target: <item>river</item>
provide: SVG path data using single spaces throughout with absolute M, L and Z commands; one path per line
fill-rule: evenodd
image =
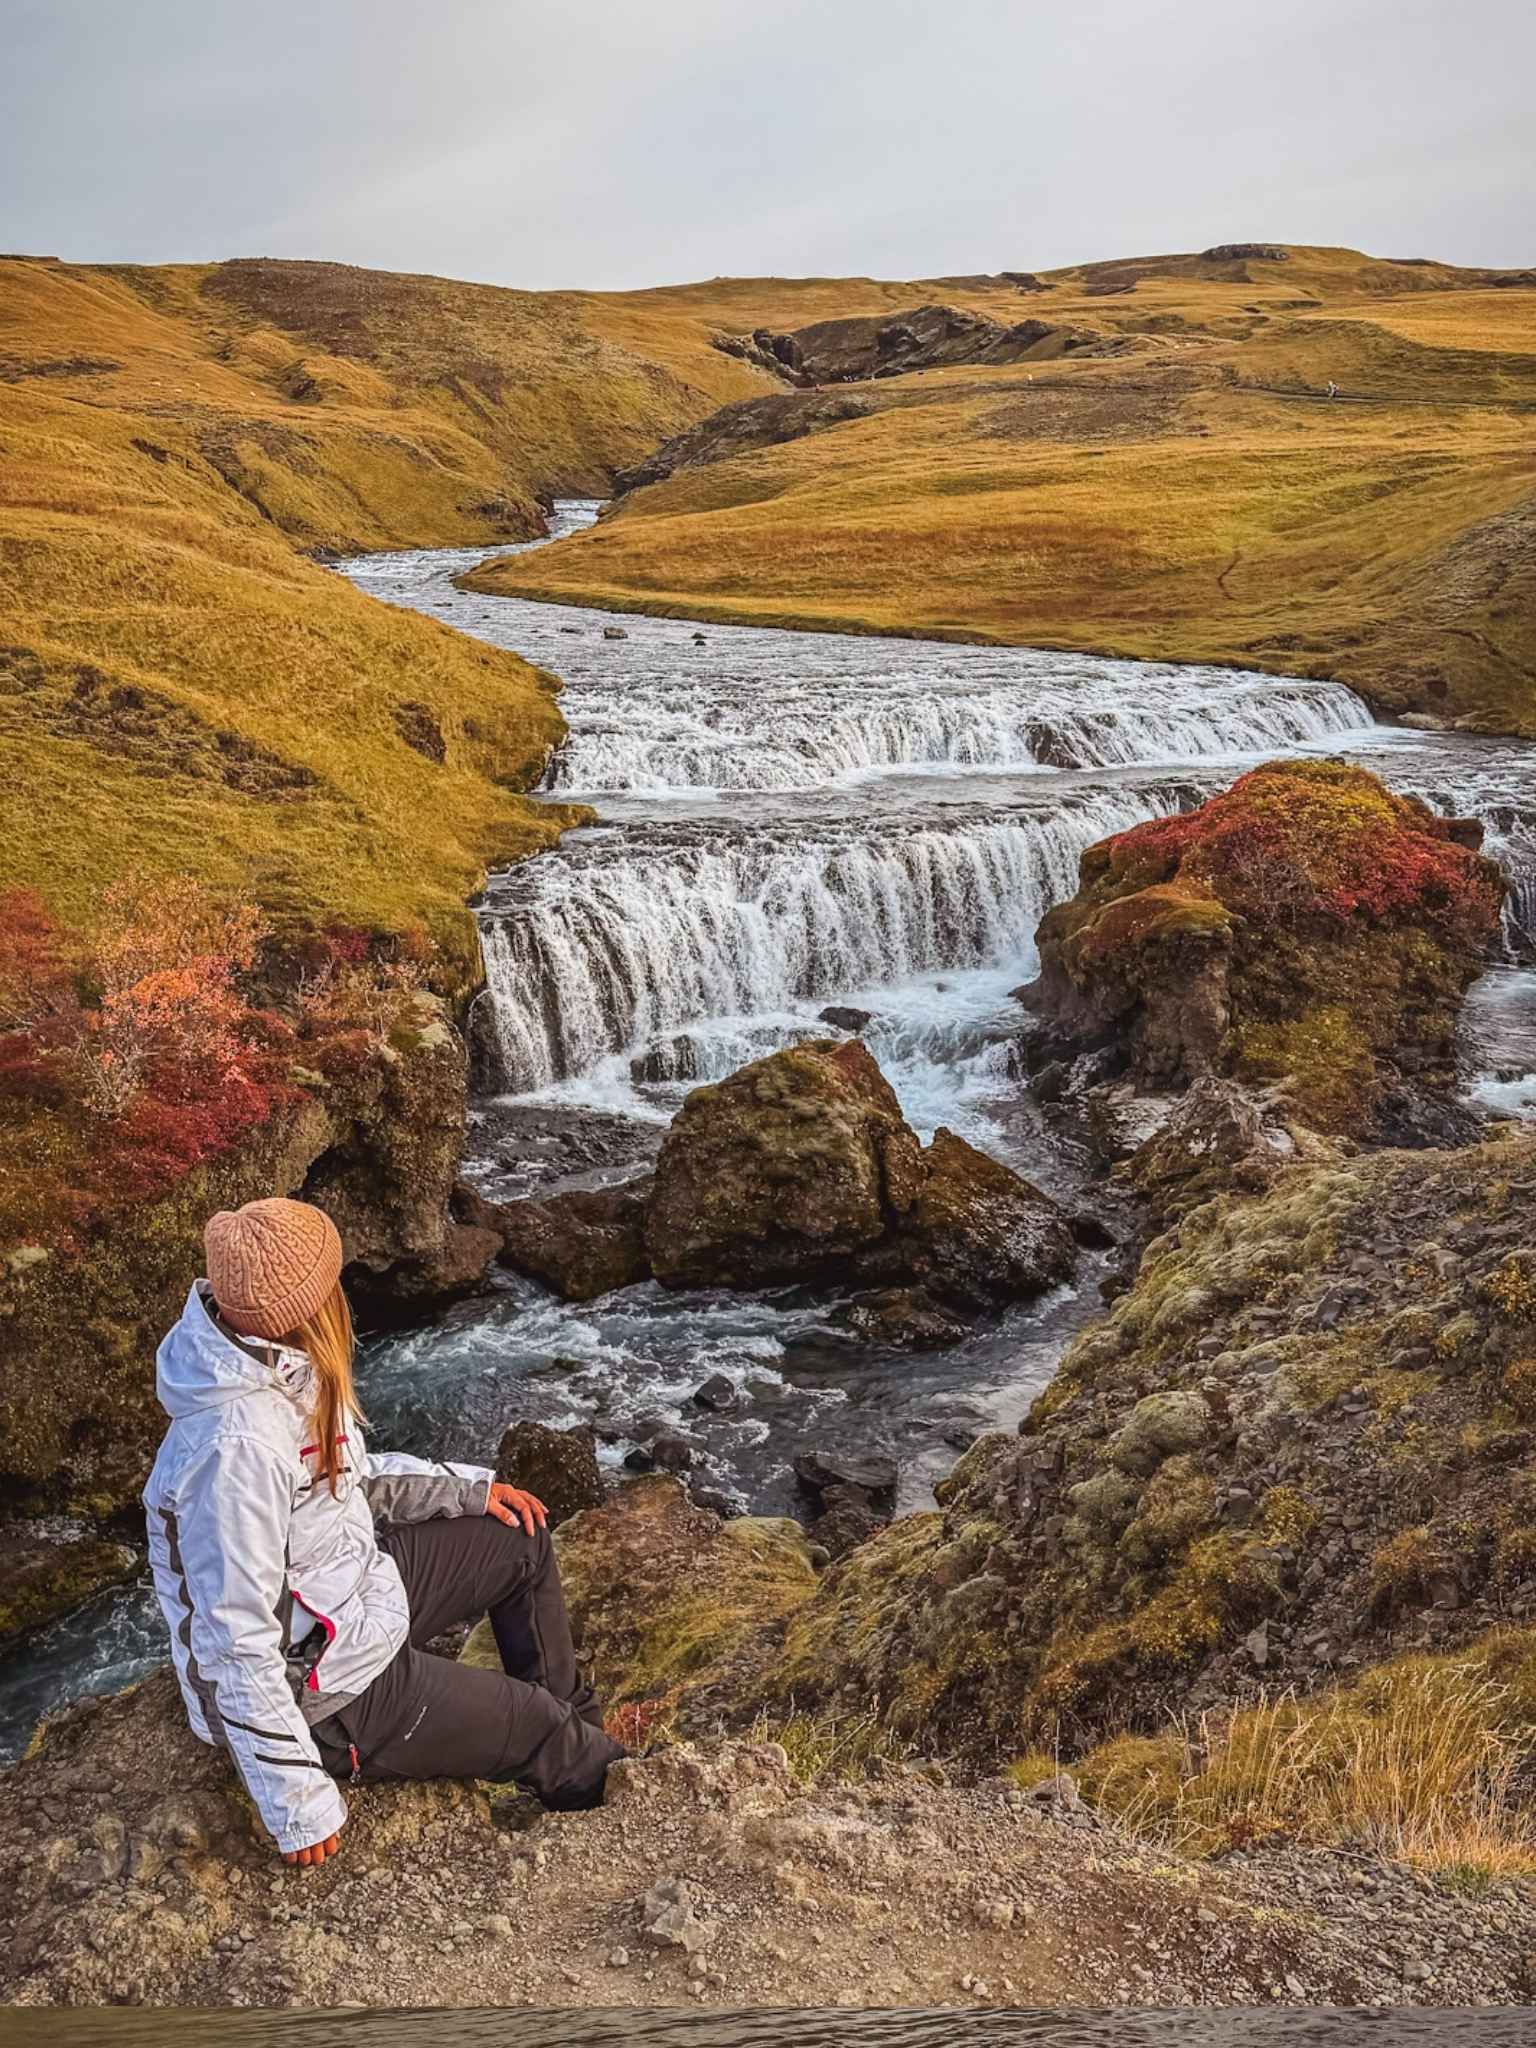
M 1140 664 L 1086 655 L 771 630 L 614 615 L 460 592 L 451 579 L 486 555 L 480 548 L 371 555 L 340 565 L 360 588 L 524 655 L 563 677 L 569 733 L 546 787 L 599 813 L 553 851 L 492 878 L 478 907 L 489 984 L 474 1021 L 487 1080 L 473 1107 L 468 1174 L 498 1198 L 625 1178 L 650 1156 L 688 1088 L 797 1038 L 828 1035 L 826 1005 L 867 1012 L 863 1035 L 920 1133 L 945 1124 L 1069 1198 L 1087 1170 L 1026 1097 L 1009 1063 L 1019 1012 L 1008 994 L 1032 973 L 1038 918 L 1074 886 L 1078 854 L 1107 833 L 1202 798 L 1257 761 L 1286 753 L 1344 753 L 1445 811 L 1481 816 L 1514 881 L 1504 962 L 1483 980 L 1468 1007 L 1468 1090 L 1497 1113 L 1536 1114 L 1536 780 L 1520 743 L 1386 728 L 1342 685 L 1201 667 Z M 914 1508 L 979 1430 L 1016 1425 L 1076 1329 L 1097 1312 L 1103 1254 L 1085 1254 L 1077 1284 L 984 1326 L 956 1349 L 920 1357 L 854 1347 L 828 1318 L 835 1303 L 800 1289 L 758 1298 L 644 1287 L 574 1306 L 511 1274 L 427 1324 L 368 1343 L 358 1376 L 381 1445 L 487 1459 L 507 1421 L 594 1422 L 611 1469 L 659 1427 L 689 1439 L 696 1478 L 744 1509 L 786 1513 L 797 1505 L 790 1461 L 808 1443 L 888 1452 L 899 1461 L 901 1508 Z M 157 1614 L 142 1585 L 65 1618 L 0 1664 L 0 1757 L 14 1752 L 38 1714 L 73 1694 L 123 1685 L 164 1654 Z M 715 1373 L 731 1380 L 737 1404 L 722 1415 L 698 1407 L 693 1390 Z M 593 503 L 559 506 L 552 540 L 591 523 Z

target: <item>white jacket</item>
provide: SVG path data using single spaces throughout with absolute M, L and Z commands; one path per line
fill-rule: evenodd
M 396 1564 L 376 1543 L 374 1520 L 399 1523 L 485 1511 L 492 1473 L 478 1466 L 429 1463 L 399 1454 L 367 1454 L 355 1422 L 349 1423 L 335 1496 L 316 1472 L 318 1448 L 309 1432 L 312 1368 L 305 1353 L 250 1340 L 251 1351 L 227 1336 L 214 1319 L 208 1283 L 199 1280 L 157 1355 L 157 1396 L 172 1420 L 145 1489 L 151 1565 L 191 1726 L 203 1741 L 227 1747 L 279 1850 L 299 1849 L 324 1840 L 345 1821 L 345 1802 L 322 1765 L 309 1728 L 364 1691 L 406 1642 L 409 1606 Z

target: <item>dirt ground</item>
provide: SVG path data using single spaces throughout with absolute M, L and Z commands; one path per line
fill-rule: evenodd
M 37 1752 L 7 1773 L 0 1808 L 0 1998 L 17 2005 L 378 2006 L 870 2006 L 1515 2003 L 1536 1995 L 1536 1898 L 1528 1885 L 1499 1885 L 1474 1898 L 1359 1858 L 1289 1851 L 1190 1863 L 1104 1827 L 1067 1786 L 1026 1794 L 1000 1780 L 960 1786 L 937 1764 L 886 1765 L 861 1785 L 801 1786 L 775 1744 L 728 1743 L 663 1750 L 616 1768 L 603 1811 L 545 1816 L 506 1790 L 448 1785 L 354 1788 L 340 1856 L 318 1872 L 283 1868 L 259 1834 L 225 1761 L 188 1735 L 164 1673 L 130 1693 L 56 1721 Z

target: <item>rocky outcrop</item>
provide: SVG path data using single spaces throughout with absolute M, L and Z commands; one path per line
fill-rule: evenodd
M 1152 1229 L 1163 1229 L 1188 1210 L 1218 1194 L 1239 1192 L 1260 1193 L 1272 1184 L 1284 1166 L 1309 1151 L 1314 1156 L 1329 1154 L 1328 1142 L 1290 1128 L 1269 1095 L 1207 1074 L 1177 1100 L 1157 1130 L 1128 1157 L 1122 1178 L 1143 1200 Z
M 984 315 L 953 306 L 928 304 L 898 314 L 827 320 L 784 333 L 759 328 L 747 336 L 720 336 L 714 345 L 806 386 L 880 379 L 960 364 L 1005 364 L 1050 359 L 1100 346 L 1105 338 L 1095 331 L 1028 319 L 1006 327 Z
M 641 463 L 615 473 L 613 495 L 617 498 L 686 470 L 729 459 L 748 450 L 779 445 L 870 415 L 875 409 L 868 400 L 850 394 L 816 395 L 808 393 L 776 395 L 731 403 L 661 445 Z
M 1249 242 L 1236 242 L 1227 244 L 1214 245 L 1201 252 L 1201 261 L 1224 263 L 1252 261 L 1283 262 L 1289 261 L 1289 251 L 1282 246 Z
M 213 1211 L 271 1195 L 297 1195 L 326 1207 L 342 1232 L 348 1288 L 365 1311 L 377 1313 L 403 1298 L 416 1305 L 478 1281 L 493 1242 L 466 1236 L 447 1208 L 465 1115 L 463 1044 L 437 1005 L 424 997 L 416 1017 L 355 1067 L 332 1078 L 306 1073 L 304 1093 L 231 1153 L 190 1175 L 165 1199 L 120 1212 L 75 1256 L 53 1251 L 0 1263 L 0 1322 L 7 1364 L 0 1390 L 0 1497 L 15 1507 L 58 1506 L 99 1519 L 135 1503 L 166 1420 L 154 1398 L 153 1353 L 203 1266 L 202 1228 Z
M 1139 1089 L 1180 1088 L 1211 1073 L 1287 1086 L 1291 1113 L 1321 1129 L 1368 1134 L 1383 1096 L 1392 1089 L 1447 1089 L 1454 1081 L 1454 1032 L 1462 995 L 1487 961 L 1505 888 L 1498 868 L 1480 854 L 1477 823 L 1439 818 L 1416 799 L 1397 796 L 1366 771 L 1335 760 L 1269 763 L 1193 812 L 1150 822 L 1098 844 L 1082 856 L 1078 893 L 1049 913 L 1040 926 L 1041 974 L 1021 996 L 1043 1027 L 1034 1054 L 1041 1061 L 1107 1046 Z
M 939 1488 L 939 1512 L 903 1518 L 834 1566 L 759 1669 L 762 1692 L 834 1713 L 876 1702 L 893 1724 L 942 1747 L 1037 1741 L 1078 1749 L 1117 1729 L 1155 1728 L 1171 1713 L 1241 1699 L 1259 1684 L 1307 1686 L 1410 1650 L 1451 1650 L 1480 1641 L 1497 1682 L 1525 1687 L 1536 1713 L 1536 1498 L 1528 1476 L 1536 1423 L 1536 1136 L 1522 1133 L 1452 1154 L 1383 1152 L 1280 1166 L 1264 1194 L 1222 1195 L 1193 1209 L 1147 1249 L 1135 1281 L 1105 1321 L 1079 1337 L 1017 1434 L 983 1436 Z
M 1074 1259 L 1070 1233 L 1054 1204 L 1020 1177 L 945 1130 L 922 1148 L 874 1060 L 859 1041 L 813 1041 L 757 1061 L 721 1083 L 693 1091 L 676 1118 L 659 1157 L 644 1229 L 651 1270 L 665 1285 L 759 1287 L 794 1280 L 833 1279 L 887 1288 L 908 1287 L 972 1308 L 1029 1295 L 1065 1276 Z

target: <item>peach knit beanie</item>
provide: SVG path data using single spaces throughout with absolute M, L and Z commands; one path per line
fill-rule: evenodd
M 230 1326 L 244 1334 L 275 1340 L 289 1334 L 321 1308 L 339 1280 L 343 1259 L 340 1237 L 330 1217 L 313 1205 L 289 1199 L 277 1198 L 249 1202 L 237 1211 L 219 1211 L 205 1227 L 208 1278 L 220 1312 Z

